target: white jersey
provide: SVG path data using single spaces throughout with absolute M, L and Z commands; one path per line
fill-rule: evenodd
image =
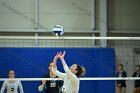
M 20 91 L 20 93 L 24 93 L 23 90 L 23 88 L 21 82 L 18 80 L 14 81 L 4 81 L 3 86 L 2 84 L 1 92 L 0 93 L 4 93 L 5 89 L 7 90 L 6 93 L 18 93 L 18 87 Z
M 55 68 L 53 68 L 53 72 L 57 74 L 56 75 L 64 81 L 63 88 L 62 89 L 63 93 L 78 93 L 79 89 L 79 87 L 80 81 L 78 77 L 70 71 L 67 65 L 66 66 L 65 64 L 64 69 L 66 73 L 62 73 L 60 72 Z

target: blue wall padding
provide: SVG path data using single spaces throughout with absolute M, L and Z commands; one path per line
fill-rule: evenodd
M 115 56 L 114 49 L 112 48 L 0 48 L 0 78 L 7 78 L 7 74 L 10 69 L 15 70 L 16 76 L 16 77 L 21 78 L 39 78 L 43 76 L 48 71 L 47 67 L 49 62 L 52 61 L 56 53 L 56 52 L 66 50 L 67 52 L 65 59 L 68 65 L 69 66 L 75 63 L 77 63 L 83 65 L 86 69 L 86 73 L 85 77 L 114 77 L 115 73 Z M 81 81 L 80 84 L 80 92 L 78 93 L 114 93 L 115 91 L 115 81 Z M 38 86 L 40 83 L 39 81 L 33 82 L 22 81 L 23 86 L 25 93 L 39 93 L 38 90 Z M 58 70 L 64 72 L 64 71 L 61 63 L 59 59 L 58 64 Z M 3 82 L 0 82 L 0 86 L 1 86 Z

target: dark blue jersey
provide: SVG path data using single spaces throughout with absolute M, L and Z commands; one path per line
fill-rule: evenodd
M 134 85 L 136 87 L 140 87 L 140 80 L 135 80 Z M 140 77 L 140 72 L 137 72 L 137 71 L 133 73 L 133 77 Z
M 127 73 L 124 71 L 117 71 L 116 76 L 117 77 L 127 77 Z M 124 80 L 117 80 L 117 84 L 120 84 L 126 86 L 126 81 Z
M 45 88 L 45 92 L 43 93 L 61 93 L 59 92 L 61 87 L 62 87 L 63 83 L 63 81 L 57 80 L 52 80 L 50 81 L 46 81 Z M 48 73 L 44 75 L 43 78 L 51 78 L 49 73 Z M 57 76 L 54 78 L 59 78 Z

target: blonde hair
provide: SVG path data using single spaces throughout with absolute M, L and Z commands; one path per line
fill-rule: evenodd
M 85 67 L 82 66 L 82 71 L 81 75 L 84 76 L 86 74 L 86 70 Z
M 86 69 L 82 66 L 78 64 L 76 64 L 77 66 L 76 70 L 78 71 L 76 74 L 77 77 L 84 76 L 86 72 Z

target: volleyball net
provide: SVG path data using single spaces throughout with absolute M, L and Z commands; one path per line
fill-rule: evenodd
M 140 37 L 52 37 L 30 36 L 0 36 L 0 86 L 2 85 L 3 81 L 8 80 L 12 80 L 8 78 L 8 74 L 9 70 L 14 70 L 15 72 L 16 78 L 13 80 L 21 80 L 26 93 L 29 93 L 31 88 L 33 93 L 38 93 L 37 87 L 38 87 L 41 82 L 41 80 L 46 80 L 50 81 L 55 80 L 61 80 L 57 78 L 56 79 L 52 78 L 42 78 L 44 74 L 48 73 L 48 65 L 50 61 L 52 61 L 57 52 L 66 50 L 66 55 L 65 59 L 68 65 L 69 66 L 76 63 L 82 65 L 86 68 L 86 75 L 80 78 L 81 82 L 80 87 L 80 93 L 91 93 L 91 91 L 95 92 L 96 93 L 103 93 L 105 89 L 108 93 L 114 93 L 115 91 L 116 84 L 115 84 L 117 80 L 126 80 L 127 89 L 128 93 L 132 91 L 134 83 L 133 82 L 140 79 L 139 77 L 132 77 L 133 74 L 136 70 L 136 65 L 140 65 Z M 122 63 L 127 74 L 127 77 L 116 77 L 117 65 Z M 63 67 L 60 60 L 58 60 L 57 67 L 59 71 L 64 72 Z M 102 42 L 104 43 L 106 47 L 102 47 Z M 89 87 L 84 87 L 87 86 Z

